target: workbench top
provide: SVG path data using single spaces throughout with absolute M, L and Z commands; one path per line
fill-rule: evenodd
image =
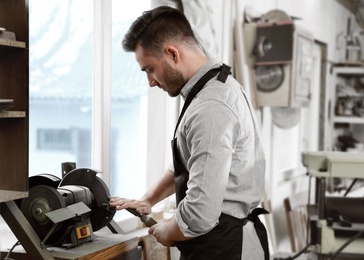
M 105 259 L 109 259 L 120 256 L 123 253 L 137 249 L 139 240 L 138 237 L 131 237 L 123 235 L 118 234 L 114 234 L 100 235 L 96 233 L 93 241 L 83 244 L 74 248 L 65 249 L 58 247 L 50 247 L 47 249 L 51 252 L 55 259 Z
M 107 259 L 138 260 L 142 259 L 142 253 L 140 248 L 138 248 L 139 241 L 139 237 L 116 234 L 99 234 L 95 232 L 93 241 L 81 245 L 74 248 L 69 249 L 58 247 L 48 247 L 48 251 L 51 253 L 55 260 L 92 260 Z M 28 259 L 24 250 L 15 248 L 10 258 L 24 260 Z M 2 256 L 3 258 L 3 251 Z

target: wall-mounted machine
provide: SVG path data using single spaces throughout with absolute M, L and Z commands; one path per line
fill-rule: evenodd
M 259 106 L 294 107 L 305 106 L 309 104 L 311 90 L 313 38 L 312 34 L 297 24 L 291 17 L 281 10 L 272 10 L 262 16 L 257 23 L 244 24 L 247 57 L 254 55 L 253 61 L 250 65 L 255 67 L 255 80 L 257 88 L 256 95 L 256 101 Z

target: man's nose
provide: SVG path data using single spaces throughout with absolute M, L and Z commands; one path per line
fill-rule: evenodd
M 149 79 L 149 86 L 152 87 L 159 85 L 158 84 L 158 82 L 154 79 Z

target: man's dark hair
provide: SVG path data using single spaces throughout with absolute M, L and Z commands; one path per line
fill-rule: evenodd
M 140 17 L 135 20 L 124 37 L 122 44 L 123 49 L 128 52 L 134 51 L 137 44 L 139 43 L 143 49 L 158 56 L 162 54 L 162 47 L 165 42 L 170 41 L 185 43 L 191 43 L 198 44 L 190 24 L 184 14 L 177 9 L 166 6 L 161 6 L 145 12 Z

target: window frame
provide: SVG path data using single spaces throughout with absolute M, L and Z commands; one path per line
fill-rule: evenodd
M 110 186 L 110 146 L 111 124 L 111 82 L 112 70 L 111 65 L 112 17 L 112 0 L 94 0 L 94 28 L 93 73 L 94 77 L 93 82 L 93 94 L 92 101 L 93 105 L 92 120 L 92 155 L 91 160 L 93 169 L 100 170 L 99 178 L 100 176 L 109 188 Z M 170 142 L 179 112 L 179 97 L 172 99 L 165 93 L 156 88 L 148 88 L 148 110 L 147 137 L 146 188 L 150 187 L 164 172 L 166 168 L 171 162 L 171 155 Z
M 110 119 L 111 111 L 111 35 L 111 0 L 94 0 L 94 32 L 93 65 L 93 85 L 92 108 L 92 133 L 91 148 L 92 152 L 91 159 L 91 168 L 100 170 L 101 172 L 99 177 L 103 179 L 108 187 L 110 183 L 110 158 L 109 154 L 110 148 L 110 139 L 111 123 Z

